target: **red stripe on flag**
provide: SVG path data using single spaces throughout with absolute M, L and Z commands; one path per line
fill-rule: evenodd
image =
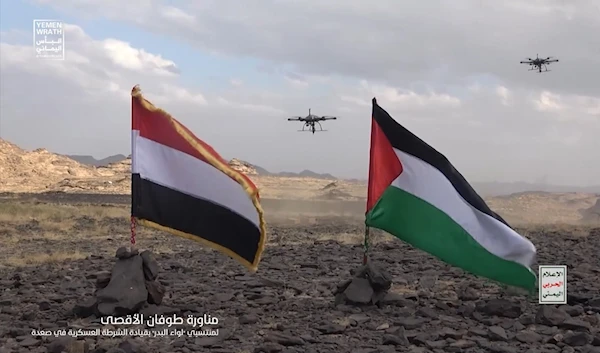
M 393 149 L 391 144 L 373 117 L 372 119 L 370 153 L 368 186 L 367 207 L 367 213 L 372 209 L 388 186 L 401 174 L 403 169 L 401 163 Z
M 146 108 L 145 103 L 150 106 L 153 104 L 145 100 L 145 98 L 132 96 L 132 129 L 139 131 L 140 136 L 190 155 L 208 164 L 211 164 L 200 151 L 192 146 L 174 127 L 173 122 L 177 124 L 191 136 L 207 152 L 226 166 L 229 164 L 209 145 L 195 136 L 189 129 L 175 119 L 171 117 L 163 111 L 156 109 L 151 110 Z M 238 172 L 254 190 L 258 190 L 256 186 L 244 173 Z

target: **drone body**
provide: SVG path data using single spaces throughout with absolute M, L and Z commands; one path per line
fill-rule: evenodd
M 519 62 L 522 64 L 526 64 L 530 65 L 530 67 L 529 71 L 538 71 L 538 73 L 546 72 L 549 71 L 546 66 L 550 64 L 551 63 L 560 61 L 558 59 L 554 59 L 551 57 L 543 58 L 539 58 L 539 54 L 538 56 L 537 54 L 535 59 L 528 58 L 526 59 L 528 60 Z M 544 68 L 544 70 L 541 69 Z
M 320 122 L 328 120 L 336 120 L 338 117 L 328 116 L 319 116 L 311 114 L 311 110 L 310 108 L 308 116 L 304 117 L 297 116 L 292 118 L 288 118 L 288 121 L 297 121 L 304 122 L 301 132 L 306 131 L 310 132 L 314 133 L 320 131 L 327 131 L 323 130 Z M 318 125 L 320 129 L 318 131 L 315 126 Z M 304 128 L 308 128 L 307 130 Z

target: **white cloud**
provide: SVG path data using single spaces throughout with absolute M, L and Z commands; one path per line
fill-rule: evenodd
M 181 87 L 170 84 L 162 84 L 162 92 L 168 92 L 169 96 L 165 102 L 166 103 L 171 100 L 188 103 L 196 105 L 207 105 L 207 100 L 203 95 L 199 93 L 192 93 L 185 89 Z
M 417 109 L 421 108 L 430 109 L 434 109 L 439 107 L 452 108 L 456 108 L 460 107 L 461 103 L 460 99 L 447 94 L 439 94 L 432 92 L 425 94 L 419 94 L 406 89 L 400 89 L 381 84 L 374 84 L 362 79 L 360 83 L 360 87 L 354 95 L 343 94 L 339 97 L 342 101 L 362 106 L 371 106 L 371 98 L 376 97 L 380 103 L 388 106 L 394 109 Z
M 205 50 L 236 56 L 251 56 L 286 65 L 301 75 L 328 75 L 335 74 L 381 81 L 392 86 L 403 86 L 410 81 L 426 79 L 455 84 L 468 75 L 487 73 L 493 76 L 524 87 L 595 96 L 600 94 L 600 87 L 589 71 L 600 66 L 596 48 L 600 47 L 600 36 L 589 35 L 600 32 L 600 11 L 596 0 L 537 0 L 533 1 L 509 0 L 498 2 L 463 0 L 460 4 L 439 0 L 410 4 L 393 0 L 381 0 L 376 5 L 360 0 L 307 1 L 300 3 L 289 1 L 251 1 L 250 5 L 229 0 L 217 1 L 179 1 L 176 8 L 168 0 L 140 0 L 124 3 L 113 0 L 88 0 L 84 2 L 72 0 L 36 0 L 61 10 L 88 16 L 102 16 L 138 25 L 149 30 L 172 35 Z M 558 56 L 562 62 L 553 65 L 552 79 L 533 78 L 518 61 L 527 56 L 534 56 L 537 51 L 542 56 Z
M 0 33 L 2 136 L 29 147 L 46 147 L 67 153 L 91 153 L 100 157 L 112 153 L 125 153 L 129 146 L 129 95 L 132 85 L 140 84 L 147 98 L 166 109 L 226 156 L 244 158 L 272 170 L 310 169 L 348 176 L 365 176 L 372 97 L 408 128 L 440 150 L 470 179 L 531 180 L 548 173 L 550 183 L 596 183 L 600 178 L 598 139 L 600 135 L 600 88 L 593 70 L 600 67 L 600 58 L 595 51 L 600 45 L 600 37 L 589 35 L 600 31 L 600 14 L 595 0 L 550 0 L 485 2 L 478 0 L 407 3 L 385 0 L 373 4 L 358 0 L 307 1 L 300 3 L 287 1 L 253 0 L 244 4 L 230 0 L 215 1 L 111 0 L 33 0 L 79 19 L 112 19 L 141 28 L 149 37 L 156 33 L 203 52 L 217 53 L 231 61 L 241 57 L 258 59 L 260 68 L 249 78 L 223 73 L 214 81 L 182 79 L 178 69 L 178 57 L 196 55 L 171 52 L 154 53 L 119 38 L 90 38 L 81 27 L 67 26 L 69 43 L 66 62 L 39 61 L 33 58 L 29 33 L 10 31 Z M 316 114 L 339 115 L 341 119 L 323 124 L 329 133 L 312 136 L 295 133 L 298 127 L 284 119 L 291 115 L 304 115 L 310 107 Z M 518 61 L 539 51 L 540 56 L 556 56 L 561 60 L 546 74 L 531 73 Z M 328 153 L 298 153 L 307 149 Z
M 181 23 L 185 23 L 187 25 L 191 26 L 195 25 L 196 21 L 196 17 L 188 13 L 187 13 L 180 9 L 172 6 L 163 6 L 161 13 L 163 17 L 169 20 Z
M 150 52 L 114 38 L 96 39 L 89 37 L 81 27 L 65 24 L 65 31 L 70 41 L 65 61 L 44 60 L 36 59 L 31 44 L 13 44 L 21 39 L 18 32 L 3 32 L 0 47 L 2 58 L 0 62 L 2 81 L 1 97 L 2 137 L 11 139 L 27 148 L 36 148 L 42 146 L 64 153 L 78 153 L 77 148 L 91 148 L 90 153 L 98 155 L 126 152 L 129 108 L 130 92 L 134 85 L 139 84 L 147 98 L 193 127 L 204 126 L 197 117 L 225 115 L 229 112 L 251 111 L 269 115 L 282 114 L 281 110 L 264 103 L 251 102 L 242 94 L 228 98 L 226 111 L 215 111 L 219 107 L 214 96 L 211 106 L 211 95 L 181 84 L 176 63 L 158 54 Z M 209 131 L 206 136 L 226 135 L 226 129 Z M 38 126 L 43 128 L 31 130 L 30 126 Z M 232 84 L 241 84 L 240 80 L 233 80 Z M 116 137 L 119 142 L 114 143 Z
M 563 107 L 560 102 L 560 97 L 557 95 L 547 91 L 542 91 L 539 96 L 534 102 L 538 110 L 546 112 L 554 112 L 559 111 L 563 109 Z
M 511 98 L 511 94 L 509 90 L 505 87 L 503 86 L 499 86 L 496 88 L 496 92 L 498 96 L 499 96 L 501 100 L 503 105 L 508 106 L 506 105 L 510 105 Z
M 149 71 L 159 75 L 172 76 L 177 75 L 177 67 L 173 61 L 164 59 L 159 55 L 151 54 L 142 49 L 132 48 L 130 44 L 116 39 L 107 39 L 102 41 L 103 48 L 107 56 L 113 63 L 126 69 L 133 70 L 143 73 Z

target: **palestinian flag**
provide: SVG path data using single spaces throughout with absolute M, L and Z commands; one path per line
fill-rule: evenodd
M 218 250 L 242 263 L 252 271 L 256 271 L 264 248 L 266 234 L 263 212 L 259 202 L 258 189 L 245 175 L 231 168 L 221 156 L 184 126 L 164 111 L 156 107 L 142 96 L 137 85 L 132 92 L 132 215 L 139 224 L 161 230 L 188 239 L 196 241 Z
M 497 214 L 492 211 L 463 177 L 444 156 L 399 124 L 373 99 L 370 163 L 366 223 L 368 227 L 381 229 L 414 246 L 429 253 L 450 264 L 461 268 L 471 273 L 510 285 L 535 290 L 536 276 L 530 269 L 536 253 L 536 248 L 530 241 L 517 233 Z

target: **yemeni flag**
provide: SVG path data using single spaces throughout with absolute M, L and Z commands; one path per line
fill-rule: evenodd
M 445 262 L 477 275 L 510 285 L 534 291 L 537 278 L 530 268 L 536 253 L 536 248 L 530 241 L 513 230 L 502 217 L 492 211 L 463 177 L 444 156 L 399 124 L 383 109 L 379 107 L 374 97 L 373 103 L 370 162 L 366 222 L 367 226 L 383 230 L 410 244 L 435 256 Z
M 137 223 L 204 244 L 236 259 L 253 272 L 257 270 L 266 239 L 265 223 L 257 189 L 250 179 L 234 169 L 210 146 L 198 138 L 193 133 L 163 110 L 156 107 L 142 96 L 140 89 L 137 85 L 132 91 L 132 207 L 131 212 Z

